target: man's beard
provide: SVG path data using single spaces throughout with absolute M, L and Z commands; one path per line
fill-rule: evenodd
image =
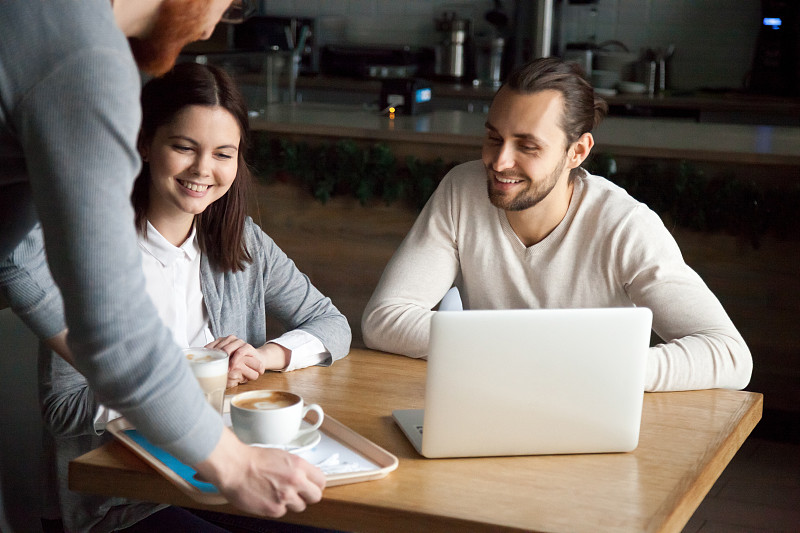
M 154 76 L 159 76 L 169 71 L 174 65 L 177 58 L 184 46 L 199 39 L 203 31 L 209 7 L 207 1 L 193 0 L 165 0 L 160 7 L 153 29 L 149 36 L 144 38 L 129 37 L 129 43 L 135 59 L 140 69 Z
M 565 153 L 552 172 L 542 181 L 538 183 L 524 174 L 511 172 L 505 173 L 493 171 L 487 167 L 487 189 L 490 202 L 496 207 L 509 211 L 523 211 L 536 205 L 549 195 L 556 185 L 566 166 L 567 155 Z M 492 184 L 494 179 L 493 174 L 507 179 L 522 178 L 527 180 L 528 184 L 527 188 L 521 191 L 511 198 L 507 198 L 506 194 L 493 189 Z

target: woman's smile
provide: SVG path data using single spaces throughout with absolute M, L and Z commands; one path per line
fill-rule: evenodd
M 196 193 L 205 193 L 212 186 L 208 185 L 204 185 L 180 179 L 175 179 L 181 186 L 189 191 Z

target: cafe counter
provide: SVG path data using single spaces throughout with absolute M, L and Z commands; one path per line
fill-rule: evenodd
M 365 106 L 308 102 L 295 104 L 272 104 L 250 118 L 253 130 L 269 132 L 290 138 L 326 140 L 349 138 L 356 140 L 388 143 L 400 157 L 407 154 L 422 158 L 430 156 L 463 161 L 478 158 L 484 134 L 485 113 L 450 110 L 436 110 L 411 116 L 397 114 L 393 116 Z M 800 127 L 709 123 L 701 123 L 686 119 L 623 117 L 609 116 L 593 131 L 596 144 L 594 151 L 608 153 L 618 157 L 681 159 L 703 162 L 792 168 L 800 165 Z

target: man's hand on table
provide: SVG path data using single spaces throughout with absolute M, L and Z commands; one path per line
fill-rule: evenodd
M 221 439 L 209 458 L 194 466 L 199 474 L 214 484 L 231 504 L 244 511 L 267 517 L 281 517 L 288 511 L 299 512 L 304 510 L 308 504 L 317 503 L 321 498 L 325 483 L 325 477 L 322 471 L 299 457 L 280 450 L 247 446 L 238 440 L 229 428 L 224 428 Z

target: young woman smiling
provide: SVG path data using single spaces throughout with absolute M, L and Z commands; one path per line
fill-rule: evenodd
M 246 104 L 228 76 L 219 69 L 191 64 L 178 65 L 170 74 L 147 84 L 142 91 L 143 122 L 138 146 L 145 165 L 133 188 L 132 197 L 148 289 L 165 323 L 172 324 L 173 333 L 180 345 L 220 348 L 232 355 L 228 386 L 256 378 L 266 370 L 291 370 L 315 364 L 329 364 L 347 353 L 351 335 L 345 318 L 311 284 L 265 233 L 246 215 L 246 199 L 252 178 L 245 156 L 249 140 Z M 273 342 L 267 342 L 264 330 L 268 314 L 286 324 L 290 332 Z M 166 252 L 180 256 L 186 273 L 176 276 Z M 236 323 L 232 320 L 246 311 L 250 316 L 246 323 Z M 186 321 L 174 318 L 184 314 Z M 174 287 L 176 278 L 182 282 Z

